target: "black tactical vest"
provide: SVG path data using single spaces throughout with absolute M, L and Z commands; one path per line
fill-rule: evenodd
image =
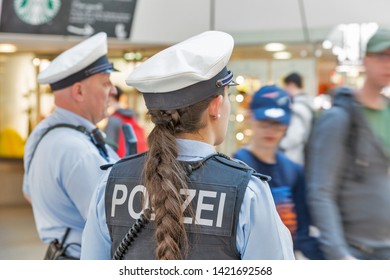
M 216 154 L 198 162 L 182 162 L 188 175 L 189 189 L 187 193 L 183 193 L 184 205 L 190 205 L 193 215 L 184 216 L 189 242 L 189 253 L 186 259 L 240 259 L 240 255 L 236 249 L 236 231 L 240 207 L 251 175 L 258 175 L 250 168 L 219 154 Z M 146 157 L 145 153 L 132 157 L 123 159 L 114 165 L 110 173 L 105 194 L 106 218 L 109 231 L 112 240 L 111 255 L 113 254 L 130 228 L 140 216 L 143 207 L 149 203 L 148 196 L 142 180 L 143 168 Z M 146 225 L 134 240 L 124 256 L 125 259 L 155 259 L 154 254 L 155 248 L 153 214 L 150 222 Z M 265 176 L 260 179 L 267 179 Z

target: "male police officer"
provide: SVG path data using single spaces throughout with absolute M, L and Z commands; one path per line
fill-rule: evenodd
M 107 35 L 103 33 L 98 33 L 63 53 L 53 60 L 49 67 L 41 72 L 38 77 L 38 81 L 44 84 L 48 83 L 53 91 L 56 105 L 54 112 L 39 124 L 34 130 L 28 139 L 25 148 L 24 164 L 25 170 L 23 190 L 26 197 L 32 204 L 37 229 L 41 240 L 45 243 L 50 243 L 55 239 L 64 240 L 64 245 L 70 244 L 65 253 L 68 257 L 79 258 L 80 252 L 81 234 L 84 226 L 91 197 L 101 173 L 100 165 L 116 161 L 118 158 L 114 151 L 105 145 L 103 138 L 95 124 L 107 115 L 108 95 L 116 91 L 110 80 L 110 73 L 114 71 L 112 64 L 107 60 Z

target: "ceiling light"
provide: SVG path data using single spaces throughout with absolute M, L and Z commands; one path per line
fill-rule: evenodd
M 273 54 L 273 58 L 276 59 L 290 59 L 291 57 L 291 53 L 289 52 L 277 52 Z
M 244 117 L 243 114 L 237 114 L 236 117 L 236 121 L 239 122 L 243 122 L 244 121 Z
M 39 58 L 35 57 L 32 61 L 32 63 L 33 65 L 38 67 L 39 66 L 41 61 L 40 60 Z
M 235 98 L 235 100 L 239 103 L 243 102 L 244 100 L 244 96 L 242 94 L 238 94 Z
M 243 133 L 241 132 L 240 132 L 236 134 L 236 138 L 238 141 L 242 141 L 244 138 L 245 137 Z
M 15 45 L 11 44 L 0 44 L 0 53 L 13 53 L 17 51 L 17 47 Z
M 336 46 L 332 48 L 332 53 L 337 56 L 338 55 L 342 52 L 343 52 L 343 49 L 341 47 L 337 46 Z
M 123 56 L 125 60 L 130 61 L 140 61 L 143 57 L 142 53 L 140 52 L 125 52 Z
M 325 49 L 331 49 L 333 46 L 332 42 L 329 40 L 325 40 L 324 42 L 323 40 L 322 47 Z
M 307 50 L 303 49 L 300 51 L 300 56 L 303 57 L 307 57 L 308 55 L 308 54 Z
M 316 49 L 314 53 L 315 57 L 321 57 L 322 55 L 322 50 L 320 49 Z
M 242 76 L 240 75 L 236 77 L 236 82 L 239 84 L 243 84 L 245 80 L 246 79 Z
M 286 49 L 286 46 L 284 44 L 278 43 L 269 43 L 265 45 L 264 49 L 267 51 L 275 52 L 276 51 L 282 51 Z
M 124 59 L 127 60 L 135 60 L 136 58 L 136 53 L 134 52 L 128 52 L 124 54 Z

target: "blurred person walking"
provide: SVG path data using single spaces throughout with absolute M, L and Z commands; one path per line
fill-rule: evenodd
M 29 137 L 25 146 L 24 164 L 25 172 L 23 186 L 23 192 L 32 205 L 36 225 L 40 239 L 45 243 L 50 244 L 45 258 L 50 259 L 67 258 L 76 259 L 80 257 L 81 237 L 87 215 L 90 200 L 102 173 L 100 165 L 114 162 L 119 159 L 115 152 L 105 144 L 102 134 L 96 127 L 96 123 L 107 116 L 108 100 L 109 94 L 116 91 L 110 80 L 110 73 L 115 70 L 107 58 L 107 35 L 103 33 L 98 33 L 59 55 L 51 63 L 46 69 L 39 73 L 38 81 L 43 84 L 50 84 L 54 96 L 56 108 L 53 113 L 38 124 Z
M 270 187 L 276 206 L 278 212 L 283 222 L 288 228 L 292 235 L 294 243 L 294 249 L 296 253 L 301 252 L 306 258 L 313 259 L 323 259 L 322 254 L 318 247 L 318 242 L 316 238 L 310 236 L 309 227 L 311 223 L 308 207 L 306 201 L 306 185 L 304 174 L 303 167 L 287 158 L 278 148 L 279 143 L 286 133 L 292 117 L 290 105 L 290 100 L 287 92 L 276 86 L 273 85 L 260 88 L 254 95 L 250 104 L 250 120 L 253 134 L 251 139 L 249 145 L 238 150 L 233 157 L 246 163 L 260 173 L 268 175 L 272 178 L 269 182 Z
M 110 145 L 117 153 L 121 158 L 125 156 L 126 152 L 126 148 L 125 137 L 122 129 L 122 125 L 127 123 L 131 125 L 134 131 L 135 135 L 137 139 L 137 152 L 140 153 L 146 151 L 148 148 L 146 140 L 145 133 L 143 129 L 138 123 L 137 119 L 136 114 L 133 110 L 126 108 L 122 108 L 119 101 L 123 93 L 123 91 L 120 87 L 116 86 L 116 94 L 110 94 L 110 106 L 115 110 L 110 116 L 107 124 L 103 131 L 106 133 L 106 143 Z
M 312 100 L 309 95 L 303 92 L 303 79 L 301 75 L 295 72 L 294 72 L 284 77 L 284 88 L 288 93 L 292 101 L 292 116 L 290 124 L 285 135 L 279 144 L 280 148 L 288 158 L 297 163 L 304 165 L 305 158 L 306 146 L 312 127 L 315 115 L 315 113 Z
M 329 110 L 324 111 L 316 123 L 309 145 L 309 160 L 307 165 L 308 193 L 308 200 L 315 225 L 319 228 L 321 233 L 320 238 L 321 247 L 327 259 L 390 259 L 390 107 L 389 100 L 380 92 L 390 84 L 390 29 L 380 28 L 368 41 L 363 62 L 366 78 L 362 88 L 353 93 L 341 87 L 334 97 L 334 106 Z
M 126 80 L 127 84 L 135 87 L 143 94 L 151 119 L 155 126 L 148 137 L 149 151 L 145 153 L 123 159 L 113 166 L 111 171 L 101 183 L 93 199 L 83 237 L 82 259 L 157 259 L 161 260 L 192 259 L 293 259 L 291 236 L 277 214 L 267 182 L 268 178 L 216 151 L 214 147 L 222 143 L 226 134 L 230 113 L 229 86 L 234 85 L 233 74 L 226 66 L 230 58 L 234 44 L 233 38 L 227 33 L 216 31 L 208 31 L 190 38 L 156 54 L 134 70 Z

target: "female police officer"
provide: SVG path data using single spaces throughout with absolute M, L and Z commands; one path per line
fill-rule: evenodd
M 216 31 L 208 31 L 193 37 L 160 52 L 135 69 L 126 80 L 127 84 L 135 87 L 143 94 L 151 119 L 155 126 L 148 138 L 149 152 L 125 158 L 114 165 L 108 177 L 104 179 L 92 200 L 82 242 L 82 259 L 190 259 L 293 259 L 291 236 L 279 218 L 265 176 L 256 173 L 250 168 L 216 152 L 214 147 L 223 141 L 226 133 L 230 111 L 228 89 L 233 83 L 233 75 L 226 67 L 233 49 L 234 42 L 230 35 Z

